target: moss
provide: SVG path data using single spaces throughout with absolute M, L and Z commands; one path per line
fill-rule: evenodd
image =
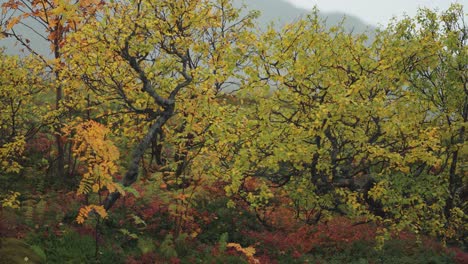
M 45 259 L 38 254 L 36 252 L 33 248 L 24 242 L 20 240 L 13 238 L 0 238 L 0 256 L 3 256 L 0 260 L 0 264 L 32 263 L 45 263 Z

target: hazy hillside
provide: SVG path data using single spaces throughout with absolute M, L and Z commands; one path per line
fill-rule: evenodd
M 274 22 L 279 27 L 283 25 L 294 21 L 310 12 L 308 10 L 297 8 L 291 4 L 282 0 L 234 0 L 235 5 L 239 7 L 244 3 L 251 10 L 258 10 L 262 13 L 259 19 L 259 24 L 261 28 L 265 28 L 269 23 Z M 16 31 L 25 36 L 33 43 L 35 50 L 44 55 L 48 54 L 49 50 L 48 43 L 31 31 L 25 27 L 17 27 Z M 367 31 L 372 32 L 374 28 L 360 20 L 359 18 L 346 15 L 345 26 L 346 30 L 355 33 L 361 33 Z M 0 39 L 0 46 L 5 47 L 8 53 L 12 54 L 16 54 L 20 53 L 21 46 L 19 45 L 15 46 L 15 41 L 12 39 Z M 327 26 L 332 26 L 342 21 L 345 14 L 339 13 L 321 13 L 320 15 L 327 20 Z M 40 31 L 37 27 L 34 26 L 34 21 L 31 20 L 30 26 Z M 0 0 L 1 4 L 5 0 Z
M 310 10 L 300 9 L 283 0 L 234 0 L 236 5 L 241 6 L 243 2 L 249 9 L 261 11 L 260 26 L 263 27 L 273 21 L 279 26 L 292 22 L 300 17 L 310 13 Z M 340 23 L 345 16 L 345 23 L 344 25 L 347 31 L 351 31 L 357 33 L 361 33 L 367 31 L 372 31 L 376 28 L 367 24 L 358 18 L 354 16 L 347 15 L 342 13 L 321 13 L 320 14 L 327 22 L 327 26 L 332 26 Z

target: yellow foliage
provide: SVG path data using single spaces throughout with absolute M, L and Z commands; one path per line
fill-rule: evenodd
M 23 158 L 26 142 L 26 136 L 34 128 L 39 125 L 40 119 L 44 110 L 35 104 L 34 100 L 42 95 L 41 91 L 44 80 L 41 79 L 41 69 L 35 69 L 36 65 L 35 61 L 29 58 L 20 58 L 16 56 L 10 56 L 3 54 L 3 50 L 0 49 L 0 147 L 0 174 L 20 173 L 22 167 L 20 162 Z
M 381 198 L 381 197 L 385 195 L 388 189 L 387 182 L 383 181 L 379 181 L 371 190 L 368 191 L 369 198 L 370 197 L 377 200 Z
M 93 205 L 89 205 L 81 208 L 77 217 L 76 220 L 78 224 L 83 224 L 88 217 L 89 215 L 89 213 L 94 212 L 102 218 L 106 218 L 107 216 L 107 212 L 104 208 L 103 206 Z
M 119 193 L 124 194 L 124 190 L 117 184 L 113 180 L 113 175 L 118 172 L 118 165 L 116 164 L 119 158 L 119 152 L 117 148 L 108 137 L 110 130 L 103 125 L 92 120 L 78 124 L 73 127 L 68 127 L 63 130 L 68 135 L 73 135 L 73 144 L 72 151 L 78 157 L 79 161 L 87 165 L 87 170 L 84 174 L 77 191 L 78 194 L 98 193 L 104 189 L 110 192 L 118 191 Z M 85 221 L 91 211 L 95 211 L 100 217 L 104 218 L 108 215 L 103 206 L 99 205 L 89 205 L 80 209 L 80 211 L 76 221 L 81 224 Z
M 0 203 L 2 208 L 8 207 L 12 208 L 17 209 L 20 207 L 20 203 L 17 199 L 20 194 L 19 192 L 10 192 L 9 195 L 8 195 L 2 199 Z
M 22 167 L 16 160 L 23 153 L 25 146 L 25 140 L 23 136 L 19 136 L 21 137 L 16 137 L 14 141 L 7 143 L 0 147 L 0 170 L 9 173 L 19 173 Z
M 7 31 L 8 30 L 12 29 L 15 25 L 19 23 L 21 19 L 21 17 L 15 17 L 10 20 L 8 22 L 6 26 Z
M 119 151 L 112 141 L 108 139 L 109 129 L 103 125 L 91 120 L 77 125 L 71 129 L 69 128 L 65 129 L 65 132 L 70 135 L 73 131 L 73 151 L 80 161 L 87 164 L 87 171 L 83 176 L 78 189 L 78 194 L 84 194 L 92 192 L 98 192 L 104 188 L 112 192 L 117 190 L 123 192 L 119 186 L 113 182 L 112 177 L 114 174 L 118 172 L 118 166 L 116 163 L 119 158 Z
M 255 264 L 260 263 L 259 260 L 254 257 L 256 251 L 254 247 L 250 246 L 246 248 L 243 248 L 240 244 L 236 243 L 229 243 L 228 242 L 227 247 L 231 247 L 236 249 L 237 251 L 242 253 L 247 257 L 250 264 Z

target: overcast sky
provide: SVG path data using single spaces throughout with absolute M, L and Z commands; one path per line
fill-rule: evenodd
M 391 18 L 395 15 L 400 16 L 405 13 L 411 16 L 415 15 L 419 7 L 437 8 L 440 10 L 444 10 L 448 8 L 450 4 L 455 2 L 463 4 L 465 12 L 468 8 L 468 0 L 283 0 L 293 4 L 298 7 L 309 9 L 316 5 L 317 5 L 320 11 L 331 12 L 338 11 L 357 16 L 366 22 L 376 25 L 379 24 L 386 25 Z

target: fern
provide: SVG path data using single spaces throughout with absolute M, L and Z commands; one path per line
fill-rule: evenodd
M 92 175 L 88 173 L 87 173 L 83 175 L 83 178 L 80 182 L 80 184 L 77 191 L 78 194 L 87 194 L 92 192 L 92 187 L 95 181 L 95 179 L 91 178 Z
M 139 238 L 137 243 L 137 247 L 141 250 L 142 254 L 145 254 L 154 251 L 155 247 L 153 240 L 149 238 L 142 237 L 140 238 Z
M 117 162 L 119 158 L 119 151 L 114 145 L 112 141 L 108 139 L 109 129 L 101 124 L 91 120 L 77 125 L 73 127 L 66 127 L 64 132 L 68 135 L 73 135 L 73 153 L 77 156 L 79 161 L 87 165 L 87 170 L 83 175 L 76 193 L 81 194 L 98 193 L 102 190 L 107 190 L 110 192 L 118 192 L 124 195 L 124 191 L 121 184 L 116 184 L 113 180 L 113 176 L 118 170 Z M 94 205 L 90 205 L 81 208 L 76 221 L 81 224 L 86 220 L 90 212 L 94 211 L 104 219 L 107 215 L 105 210 L 102 206 Z
M 89 206 L 82 207 L 80 210 L 76 220 L 78 222 L 77 223 L 81 224 L 85 222 L 91 212 L 94 212 L 102 218 L 106 218 L 107 217 L 107 213 L 103 206 L 93 205 L 87 205 Z
M 249 264 L 255 264 L 260 263 L 259 260 L 254 257 L 254 256 L 256 252 L 255 248 L 251 246 L 244 248 L 239 244 L 235 243 L 228 243 L 227 246 L 235 249 L 239 252 L 243 253 L 247 258 L 249 262 Z
M 34 205 L 32 204 L 24 202 L 22 208 L 23 206 L 23 217 L 26 223 L 31 224 L 35 223 L 34 222 Z
M 168 259 L 173 258 L 177 258 L 178 256 L 175 246 L 172 234 L 167 234 L 165 238 L 161 244 L 159 248 L 160 253 L 166 258 Z
M 138 235 L 134 233 L 129 232 L 127 229 L 121 228 L 123 229 L 119 229 L 119 232 L 123 233 L 122 234 L 130 239 L 134 239 L 134 240 L 138 239 Z
M 34 213 L 36 220 L 40 220 L 43 224 L 46 220 L 46 215 L 47 205 L 47 201 L 43 199 L 42 199 L 38 201 L 34 207 Z
M 218 244 L 219 244 L 219 250 L 222 252 L 226 250 L 227 246 L 228 237 L 229 237 L 227 232 L 225 232 L 221 234 Z
M 78 188 L 77 194 L 85 194 L 93 192 L 98 192 L 102 189 L 106 189 L 112 192 L 117 191 L 124 193 L 123 187 L 113 182 L 112 175 L 118 172 L 118 167 L 116 163 L 119 158 L 119 153 L 118 149 L 108 137 L 110 130 L 101 124 L 91 120 L 80 124 L 74 127 L 65 129 L 65 132 L 69 135 L 74 134 L 73 139 L 74 144 L 72 149 L 74 154 L 78 157 L 79 161 L 87 165 L 87 172 L 83 174 L 83 177 Z

